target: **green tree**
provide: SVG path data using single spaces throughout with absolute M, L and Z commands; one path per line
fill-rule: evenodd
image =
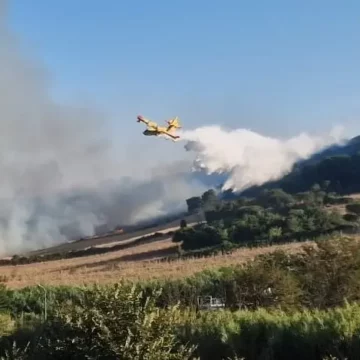
M 214 190 L 212 189 L 209 190 L 203 193 L 202 198 L 202 204 L 205 211 L 212 210 L 214 210 L 220 203 L 220 202 Z
M 304 229 L 304 210 L 300 209 L 292 209 L 290 211 L 286 221 L 286 225 L 289 232 L 295 234 L 300 233 L 305 230 Z
M 260 229 L 259 218 L 255 215 L 245 215 L 243 218 L 237 221 L 233 224 L 230 232 L 231 234 L 231 241 L 235 243 L 246 243 L 254 241 L 260 234 Z
M 182 242 L 181 246 L 183 250 L 191 250 L 198 249 L 220 245 L 227 240 L 227 231 L 216 227 L 205 224 L 197 227 L 186 228 L 176 231 L 173 236 L 173 242 Z
M 267 263 L 259 258 L 250 263 L 245 268 L 237 268 L 233 273 L 231 279 L 225 281 L 225 286 L 227 290 L 227 297 L 231 301 L 233 308 L 236 303 L 237 307 L 251 309 L 255 309 L 259 307 L 273 307 L 280 306 L 284 308 L 291 308 L 297 305 L 301 297 L 302 293 L 301 288 L 294 274 L 283 269 L 273 263 Z
M 263 207 L 266 208 L 270 207 L 278 210 L 292 205 L 295 201 L 293 197 L 292 196 L 281 189 L 274 189 L 270 190 L 264 190 L 262 194 L 256 199 L 256 202 Z
M 315 247 L 310 245 L 303 247 L 302 253 L 296 255 L 296 259 L 297 267 L 296 271 L 304 292 L 304 305 L 319 308 L 325 308 L 343 305 L 345 301 L 353 302 L 359 299 L 360 291 L 359 275 L 360 273 L 360 246 L 357 240 L 350 238 L 336 238 L 325 241 L 318 241 Z
M 276 240 L 281 238 L 282 234 L 282 228 L 280 227 L 271 227 L 268 232 L 268 236 L 270 241 L 276 241 Z

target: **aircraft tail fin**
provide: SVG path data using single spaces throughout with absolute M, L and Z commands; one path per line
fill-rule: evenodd
M 176 117 L 172 119 L 168 121 L 167 120 L 168 126 L 168 131 L 171 130 L 177 129 L 181 128 L 181 127 L 178 117 Z

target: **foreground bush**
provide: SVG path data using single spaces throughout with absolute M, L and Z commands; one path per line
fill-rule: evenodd
M 71 301 L 59 304 L 55 311 L 42 323 L 33 322 L 33 326 L 15 328 L 8 315 L 4 315 L 5 325 L 10 324 L 6 333 L 12 332 L 11 336 L 4 334 L 0 339 L 0 358 L 5 359 L 30 360 L 55 359 L 121 359 L 148 360 L 167 359 L 172 360 L 208 359 L 221 360 L 238 359 L 251 360 L 264 359 L 268 360 L 303 359 L 311 360 L 324 359 L 360 359 L 360 303 L 354 303 L 325 310 L 294 311 L 289 308 L 285 311 L 278 308 L 234 311 L 222 310 L 213 312 L 188 310 L 179 310 L 175 307 L 161 309 L 156 306 L 160 293 L 155 289 L 145 297 L 140 287 L 120 284 L 115 286 L 97 287 L 85 292 L 78 302 Z M 285 295 L 291 280 L 286 279 L 274 299 L 279 296 L 291 296 L 287 301 L 293 301 L 293 294 Z M 265 269 L 259 278 L 267 280 Z M 271 281 L 277 281 L 278 277 L 272 277 Z M 279 257 L 279 269 L 281 264 Z
M 9 344 L 2 359 L 26 360 L 31 359 L 130 359 L 141 360 L 170 359 L 255 360 L 261 359 L 272 360 L 299 360 L 344 359 L 351 360 L 360 358 L 360 304 L 348 304 L 341 308 L 295 312 L 286 312 L 278 310 L 231 311 L 203 312 L 198 313 L 191 311 L 179 312 L 175 309 L 156 310 L 151 299 L 144 303 L 139 297 L 139 291 L 126 292 L 117 287 L 108 290 L 104 296 L 100 294 L 90 299 L 93 303 L 84 304 L 83 308 L 74 310 L 63 308 L 58 315 L 34 333 L 29 345 L 25 349 Z
M 23 354 L 14 358 L 21 359 L 98 359 L 151 360 L 166 359 L 181 360 L 190 359 L 193 349 L 178 344 L 174 333 L 175 325 L 178 321 L 179 311 L 175 308 L 161 310 L 155 307 L 155 302 L 158 295 L 155 291 L 150 298 L 145 299 L 138 287 L 130 287 L 122 285 L 100 288 L 96 287 L 91 291 L 85 293 L 83 298 L 78 305 L 71 302 L 60 305 L 58 309 L 44 325 L 33 330 L 25 350 L 8 346 L 5 353 L 10 359 L 14 355 L 13 351 Z M 18 341 L 16 334 L 12 339 L 16 345 Z M 9 343 L 4 341 L 3 345 Z

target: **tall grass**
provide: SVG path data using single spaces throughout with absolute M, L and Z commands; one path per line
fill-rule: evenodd
M 0 337 L 3 336 L 11 334 L 14 330 L 15 326 L 15 322 L 11 315 L 7 313 L 0 313 Z
M 196 355 L 203 359 L 224 359 L 235 356 L 242 357 L 247 360 L 270 359 L 316 360 L 331 356 L 341 359 L 360 359 L 360 304 L 348 304 L 343 307 L 330 310 L 315 310 L 289 313 L 279 310 L 270 311 L 262 309 L 254 311 L 241 311 L 233 312 L 225 311 L 184 314 L 183 324 L 179 326 L 178 336 L 185 342 L 189 341 L 197 346 Z
M 204 359 L 223 360 L 227 359 L 266 360 L 300 359 L 315 360 L 328 358 L 345 359 L 360 359 L 360 303 L 347 303 L 343 306 L 325 310 L 286 311 L 279 309 L 268 310 L 264 309 L 231 311 L 227 310 L 198 312 L 191 310 L 180 310 L 175 307 L 159 310 L 155 305 L 159 295 L 154 291 L 146 302 L 139 289 L 123 284 L 116 287 L 96 288 L 75 306 L 70 303 L 60 305 L 55 313 L 39 327 L 13 330 L 12 336 L 0 336 L 0 352 L 13 354 L 14 349 L 18 354 L 29 344 L 26 353 L 16 359 L 62 358 L 117 359 L 143 359 L 154 360 L 166 354 L 166 359 L 172 358 L 177 360 Z M 119 357 L 126 350 L 127 356 Z M 22 345 L 13 348 L 14 343 Z M 131 346 L 127 343 L 131 337 Z M 142 357 L 141 353 L 146 353 L 146 357 Z

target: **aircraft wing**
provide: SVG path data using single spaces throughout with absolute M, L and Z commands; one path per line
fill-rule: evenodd
M 151 130 L 155 130 L 158 126 L 158 124 L 140 115 L 137 117 L 137 121 L 146 124 L 148 129 Z
M 162 131 L 161 133 L 164 135 L 171 137 L 173 139 L 178 139 L 181 137 L 179 136 L 174 134 L 168 131 Z

